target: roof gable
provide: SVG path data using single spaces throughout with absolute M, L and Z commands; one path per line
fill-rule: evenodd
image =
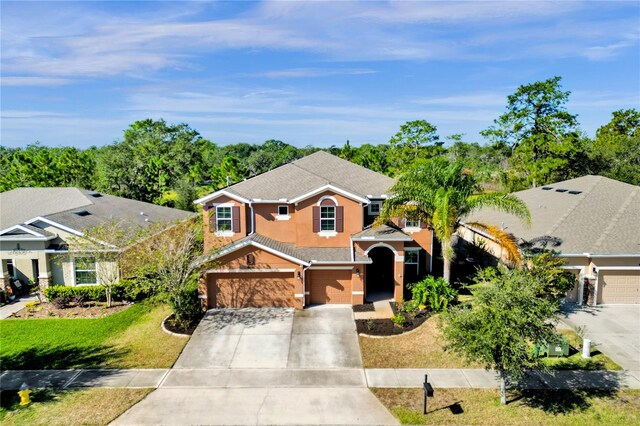
M 327 188 L 332 189 L 348 197 L 364 203 L 367 198 L 380 198 L 385 196 L 388 190 L 394 183 L 393 179 L 322 151 L 313 154 L 274 169 L 198 199 L 194 203 L 205 203 L 222 195 L 226 195 L 243 202 L 296 202 L 304 199 L 306 194 L 313 195 Z

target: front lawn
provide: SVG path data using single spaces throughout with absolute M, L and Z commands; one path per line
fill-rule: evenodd
M 19 399 L 15 391 L 1 391 L 0 422 L 3 426 L 22 425 L 65 426 L 70 425 L 104 425 L 108 424 L 133 405 L 150 393 L 154 389 L 126 389 L 92 388 L 83 390 L 63 390 L 41 389 L 35 390 L 31 395 L 32 404 L 24 407 L 18 406 Z
M 365 368 L 482 368 L 477 365 L 466 365 L 461 358 L 453 354 L 445 353 L 443 349 L 443 339 L 437 328 L 437 315 L 433 315 L 417 329 L 411 333 L 388 338 L 372 338 L 359 336 L 360 347 Z
M 57 369 L 80 368 L 170 368 L 179 355 L 188 339 L 172 336 L 163 332 L 160 326 L 161 322 L 170 312 L 167 306 L 142 303 L 133 306 L 121 312 L 101 318 L 91 319 L 50 319 L 6 320 L 0 321 L 0 369 Z
M 640 420 L 640 390 L 606 391 L 558 390 L 513 391 L 508 394 L 508 403 L 505 407 L 499 403 L 499 390 L 473 389 L 435 389 L 434 397 L 429 398 L 428 414 L 423 416 L 423 389 L 372 388 L 372 393 L 404 424 L 427 424 L 431 425 L 444 424 L 481 425 L 592 425 L 596 424 L 613 425 L 638 424 Z

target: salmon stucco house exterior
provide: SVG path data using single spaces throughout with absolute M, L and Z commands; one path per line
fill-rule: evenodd
M 432 270 L 433 235 L 423 223 L 400 218 L 390 225 L 372 226 L 395 180 L 324 152 L 317 152 L 308 156 L 210 194 L 195 201 L 203 206 L 205 253 L 215 253 L 208 258 L 214 266 L 206 270 L 200 286 L 201 297 L 207 307 L 289 306 L 301 309 L 308 304 L 360 304 L 369 298 L 390 297 L 401 300 L 406 284 L 418 281 Z

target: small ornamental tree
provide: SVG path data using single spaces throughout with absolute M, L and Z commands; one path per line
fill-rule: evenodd
M 446 339 L 445 350 L 461 355 L 470 362 L 478 362 L 484 364 L 486 369 L 494 369 L 500 376 L 501 403 L 506 405 L 506 385 L 508 381 L 521 379 L 527 369 L 545 369 L 538 358 L 534 357 L 531 345 L 542 342 L 552 343 L 560 340 L 559 334 L 555 331 L 554 324 L 555 316 L 559 308 L 559 299 L 551 297 L 542 297 L 545 284 L 527 269 L 520 270 L 500 271 L 490 268 L 479 273 L 476 278 L 477 290 L 471 307 L 459 306 L 445 312 L 441 329 Z
M 142 234 L 140 229 L 130 224 L 116 221 L 110 221 L 84 231 L 82 235 L 71 237 L 68 242 L 69 250 L 69 256 L 73 257 L 76 264 L 76 269 L 90 266 L 95 269 L 96 283 L 103 287 L 106 297 L 107 307 L 111 307 L 113 289 L 121 278 L 121 271 L 129 268 L 132 260 L 125 249 L 138 241 Z

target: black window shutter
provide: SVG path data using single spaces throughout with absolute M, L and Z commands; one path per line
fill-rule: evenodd
M 343 220 L 344 211 L 344 207 L 342 206 L 338 206 L 334 209 L 336 209 L 336 231 L 339 232 L 343 232 L 344 224 L 343 226 L 344 218 Z
M 315 233 L 320 232 L 320 207 L 314 205 L 313 210 L 313 232 Z
M 232 229 L 234 233 L 239 233 L 240 231 L 240 208 L 237 206 L 233 206 L 232 209 L 232 222 L 233 224 Z

